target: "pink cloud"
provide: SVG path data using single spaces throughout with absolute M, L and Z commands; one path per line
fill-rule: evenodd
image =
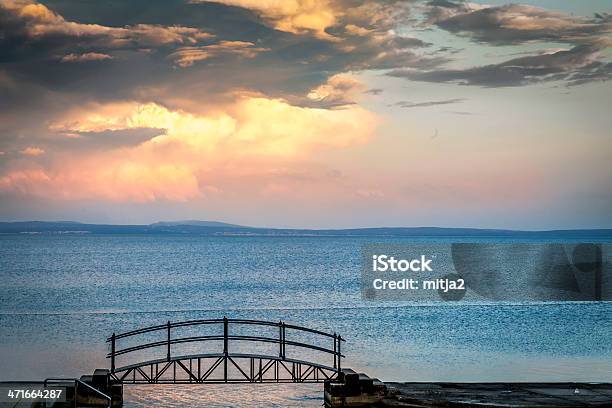
M 284 185 L 290 191 L 311 177 L 312 165 L 308 165 L 305 176 L 293 169 L 316 158 L 321 152 L 340 149 L 367 142 L 372 136 L 378 120 L 375 115 L 356 105 L 342 110 L 316 109 L 291 105 L 284 100 L 242 95 L 215 113 L 201 114 L 168 108 L 154 103 L 129 102 L 87 105 L 65 113 L 50 124 L 50 129 L 60 135 L 66 143 L 78 143 L 79 138 L 67 138 L 66 135 L 137 129 L 159 129 L 158 135 L 132 146 L 82 152 L 79 156 L 58 152 L 48 152 L 50 163 L 41 169 L 38 164 L 21 162 L 5 171 L 0 188 L 3 192 L 16 192 L 54 199 L 97 199 L 120 202 L 185 201 L 228 194 L 241 194 L 253 188 L 264 193 L 267 185 Z M 23 152 L 30 156 L 43 152 L 31 146 Z M 326 177 L 317 175 L 318 180 Z
M 20 151 L 21 154 L 28 156 L 34 156 L 34 157 L 42 155 L 45 153 L 45 150 L 41 148 L 37 147 L 29 146 Z

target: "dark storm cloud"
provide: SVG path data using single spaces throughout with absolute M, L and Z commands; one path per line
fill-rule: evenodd
M 81 151 L 139 144 L 140 138 L 131 134 L 102 135 L 90 134 L 64 138 L 46 127 L 58 116 L 76 106 L 132 100 L 144 103 L 154 102 L 172 109 L 188 109 L 203 110 L 227 103 L 235 91 L 259 93 L 271 98 L 283 98 L 293 105 L 329 109 L 353 102 L 357 92 L 316 101 L 307 97 L 310 91 L 325 83 L 336 74 L 367 69 L 389 69 L 405 67 L 422 70 L 434 69 L 448 60 L 442 55 L 428 55 L 424 50 L 430 45 L 416 38 L 397 34 L 392 30 L 407 14 L 399 3 L 362 0 L 343 0 L 343 17 L 328 29 L 330 38 L 322 38 L 312 33 L 295 33 L 278 30 L 252 10 L 209 2 L 197 3 L 180 0 L 147 0 L 94 2 L 9 0 L 0 1 L 0 151 L 16 151 L 28 145 L 55 146 L 60 150 Z
M 553 53 L 517 58 L 501 63 L 464 69 L 454 69 L 423 71 L 396 70 L 389 75 L 420 81 L 442 83 L 455 83 L 465 85 L 474 85 L 486 87 L 507 87 L 524 85 L 541 82 L 559 80 L 566 80 L 569 86 L 597 80 L 607 80 L 611 78 L 610 65 L 597 60 L 600 49 L 592 46 L 582 45 L 568 50 L 558 51 Z
M 0 88 L 3 92 L 0 103 L 15 106 L 22 104 L 31 106 L 33 101 L 46 100 L 50 93 L 55 93 L 57 106 L 66 103 L 78 103 L 84 99 L 120 99 L 131 95 L 134 89 L 157 81 L 172 71 L 171 67 L 158 62 L 157 52 L 165 52 L 176 47 L 211 42 L 215 41 L 213 35 L 199 28 L 182 25 L 165 25 L 149 23 L 139 23 L 120 25 L 106 25 L 91 21 L 83 22 L 71 21 L 40 3 L 28 1 L 0 1 L 0 73 L 5 80 L 0 82 Z M 8 89 L 8 84 L 19 84 L 19 90 Z
M 403 108 L 410 108 L 429 107 L 439 105 L 444 105 L 457 103 L 462 102 L 466 99 L 464 98 L 455 98 L 453 99 L 442 100 L 436 101 L 418 102 L 416 103 L 414 102 L 402 101 L 395 103 L 395 107 L 396 106 Z
M 166 95 L 193 97 L 195 92 L 208 95 L 211 99 L 232 89 L 249 89 L 275 97 L 297 100 L 335 74 L 351 70 L 400 68 L 431 69 L 447 61 L 446 57 L 426 55 L 418 50 L 430 45 L 416 38 L 393 34 L 392 29 L 407 12 L 399 2 L 385 2 L 344 0 L 340 2 L 348 7 L 341 20 L 328 29 L 330 38 L 280 31 L 271 27 L 255 13 L 247 9 L 208 2 L 199 3 L 174 0 L 152 1 L 71 2 L 60 0 L 51 0 L 40 3 L 16 0 L 0 3 L 0 57 L 4 63 L 3 74 L 16 82 L 36 84 L 44 90 L 72 94 L 72 100 L 94 99 L 99 100 L 151 97 L 152 93 L 146 90 L 157 89 L 156 98 L 162 98 L 160 89 L 165 89 Z
M 574 85 L 597 80 L 603 81 L 611 78 L 610 65 L 596 60 L 599 51 L 597 47 L 581 45 L 566 51 L 559 51 L 552 53 L 516 58 L 500 63 L 464 69 L 452 69 L 428 71 L 393 71 L 390 75 L 419 81 L 445 83 L 454 83 L 464 85 L 476 85 L 486 87 L 503 87 L 524 85 L 541 82 L 560 80 L 567 81 L 568 85 Z
M 496 45 L 517 44 L 535 41 L 547 41 L 577 43 L 590 43 L 595 42 L 609 35 L 612 29 L 612 16 L 605 13 L 596 14 L 593 18 L 577 17 L 532 6 L 515 4 L 481 7 L 447 1 L 431 1 L 426 10 L 427 22 L 453 33 L 467 36 L 477 41 Z
M 573 45 L 571 49 L 548 53 L 542 52 L 498 63 L 461 69 L 427 69 L 423 70 L 405 69 L 393 70 L 389 75 L 420 81 L 442 83 L 453 83 L 489 87 L 519 86 L 548 81 L 565 81 L 569 86 L 610 79 L 610 65 L 602 58 L 600 51 L 610 46 L 610 33 L 612 29 L 612 17 L 608 14 L 597 14 L 592 18 L 577 17 L 532 6 L 512 4 L 499 6 L 482 6 L 469 3 L 461 3 L 444 0 L 429 1 L 425 8 L 426 24 L 433 25 L 455 34 L 465 36 L 475 41 L 497 46 L 531 43 L 561 42 Z
M 167 26 L 151 24 L 138 24 L 119 27 L 70 21 L 41 4 L 28 1 L 6 1 L 0 4 L 0 47 L 2 51 L 2 62 L 8 62 L 18 60 L 26 60 L 31 57 L 51 57 L 68 49 L 78 50 L 83 49 L 111 50 L 122 49 L 139 49 L 177 44 L 195 44 L 203 40 L 210 39 L 212 35 L 197 28 L 179 25 Z
M 571 74 L 568 80 L 569 85 L 574 86 L 581 85 L 586 83 L 593 82 L 606 81 L 612 79 L 612 63 L 604 63 L 596 61 L 587 69 Z
M 467 13 L 472 10 L 464 3 L 457 3 L 445 0 L 433 0 L 428 2 L 425 9 L 425 16 L 427 17 L 426 24 L 435 24 L 441 21 L 444 21 L 458 14 Z
M 129 99 L 172 104 L 178 99 L 214 101 L 235 90 L 245 90 L 285 99 L 294 105 L 334 108 L 336 104 L 314 102 L 305 96 L 337 73 L 366 70 L 392 70 L 392 75 L 431 82 L 453 82 L 489 86 L 514 86 L 559 77 L 577 84 L 609 77 L 609 66 L 595 60 L 587 64 L 574 63 L 572 68 L 558 67 L 561 56 L 532 56 L 536 60 L 517 59 L 501 64 L 458 70 L 444 69 L 445 64 L 452 61 L 457 50 L 433 45 L 414 37 L 398 34 L 397 26 L 415 23 L 408 7 L 411 2 L 363 0 L 336 0 L 329 3 L 341 11 L 324 31 L 284 31 L 275 26 L 280 16 L 271 22 L 264 12 L 220 3 L 176 0 L 147 0 L 96 2 L 77 2 L 62 0 L 49 0 L 42 2 L 16 0 L 0 2 L 0 77 L 1 105 L 30 107 L 32 99 L 48 100 L 58 96 L 55 107 L 94 101 L 100 102 Z M 595 41 L 609 23 L 610 15 L 601 15 L 589 21 L 532 8 L 489 7 L 487 13 L 447 1 L 433 1 L 426 6 L 428 21 L 450 31 L 494 44 L 550 38 L 554 34 L 559 38 Z M 508 28 L 508 16 L 516 15 L 530 18 L 528 27 Z M 5 90 L 9 83 L 18 83 L 23 91 Z M 543 68 L 534 66 L 540 60 L 546 63 Z M 237 4 L 244 2 L 231 0 L 226 3 Z

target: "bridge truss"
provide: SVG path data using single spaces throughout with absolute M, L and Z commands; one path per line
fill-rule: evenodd
M 341 345 L 344 340 L 340 335 L 327 333 L 309 328 L 278 322 L 224 318 L 170 323 L 144 328 L 112 336 L 107 339 L 111 349 L 107 356 L 111 360 L 110 379 L 113 383 L 132 384 L 190 384 L 213 383 L 316 383 L 335 378 L 341 368 L 341 361 L 344 356 L 341 352 Z M 185 355 L 172 355 L 173 345 L 197 342 L 209 342 L 211 341 L 223 342 L 223 352 Z M 165 358 L 144 361 L 119 367 L 115 367 L 118 356 L 156 347 L 163 347 L 167 350 Z M 278 348 L 278 355 L 253 354 L 230 352 L 233 341 L 259 343 L 276 344 Z M 200 325 L 223 325 L 223 334 L 172 338 L 174 328 Z M 118 349 L 117 344 L 119 340 L 147 333 L 164 332 L 166 339 Z M 230 327 L 243 326 L 278 327 L 278 336 L 246 335 L 232 334 Z M 304 349 L 330 356 L 330 363 L 327 364 L 286 356 L 287 345 L 294 350 Z M 306 333 L 325 342 L 332 342 L 334 346 L 328 347 L 287 339 L 286 332 L 291 331 L 297 338 Z

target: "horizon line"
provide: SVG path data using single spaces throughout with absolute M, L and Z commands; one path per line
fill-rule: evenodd
M 166 223 L 176 227 L 185 226 L 192 226 L 204 228 L 224 228 L 268 229 L 281 230 L 302 230 L 306 231 L 311 230 L 321 231 L 383 229 L 436 229 L 459 230 L 474 230 L 520 232 L 549 232 L 572 231 L 612 231 L 612 227 L 545 228 L 537 229 L 506 228 L 500 227 L 449 226 L 434 226 L 430 225 L 410 226 L 362 226 L 340 227 L 294 227 L 272 226 L 256 226 L 236 224 L 230 222 L 213 220 L 190 220 L 156 221 L 148 223 L 117 223 L 89 222 L 69 220 L 33 220 L 0 220 L 0 224 L 37 223 L 57 224 L 66 223 L 96 226 L 135 227 L 146 227 Z M 197 225 L 194 223 L 200 223 L 223 224 L 221 225 Z

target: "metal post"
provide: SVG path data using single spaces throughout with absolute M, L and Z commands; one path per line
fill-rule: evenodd
M 283 353 L 283 341 L 284 343 L 283 336 L 283 322 L 281 321 L 280 320 L 278 325 L 279 327 L 279 356 L 280 358 L 284 358 Z
M 116 337 L 115 333 L 113 333 L 111 337 L 111 373 L 114 373 L 115 369 L 115 353 L 116 347 L 115 343 Z
M 228 353 L 228 320 L 225 316 L 223 319 L 224 329 L 224 347 L 223 351 L 226 356 Z
M 282 350 L 283 354 L 282 356 L 283 360 L 285 359 L 286 355 L 286 337 L 285 339 L 286 331 L 286 326 L 284 322 L 282 324 Z
M 337 345 L 338 341 L 337 340 L 337 336 L 335 332 L 333 336 L 334 340 L 334 363 L 333 367 L 336 368 L 337 368 Z
M 228 380 L 228 362 L 227 364 L 228 356 L 228 319 L 224 316 L 223 320 L 224 328 L 224 380 L 227 384 Z
M 171 324 L 169 320 L 167 323 L 167 361 L 169 362 L 171 359 L 171 334 L 170 330 L 171 328 Z
M 338 336 L 338 350 L 337 348 L 338 354 L 338 372 L 342 371 L 341 370 L 341 362 L 342 360 L 341 347 L 342 338 L 339 334 Z

